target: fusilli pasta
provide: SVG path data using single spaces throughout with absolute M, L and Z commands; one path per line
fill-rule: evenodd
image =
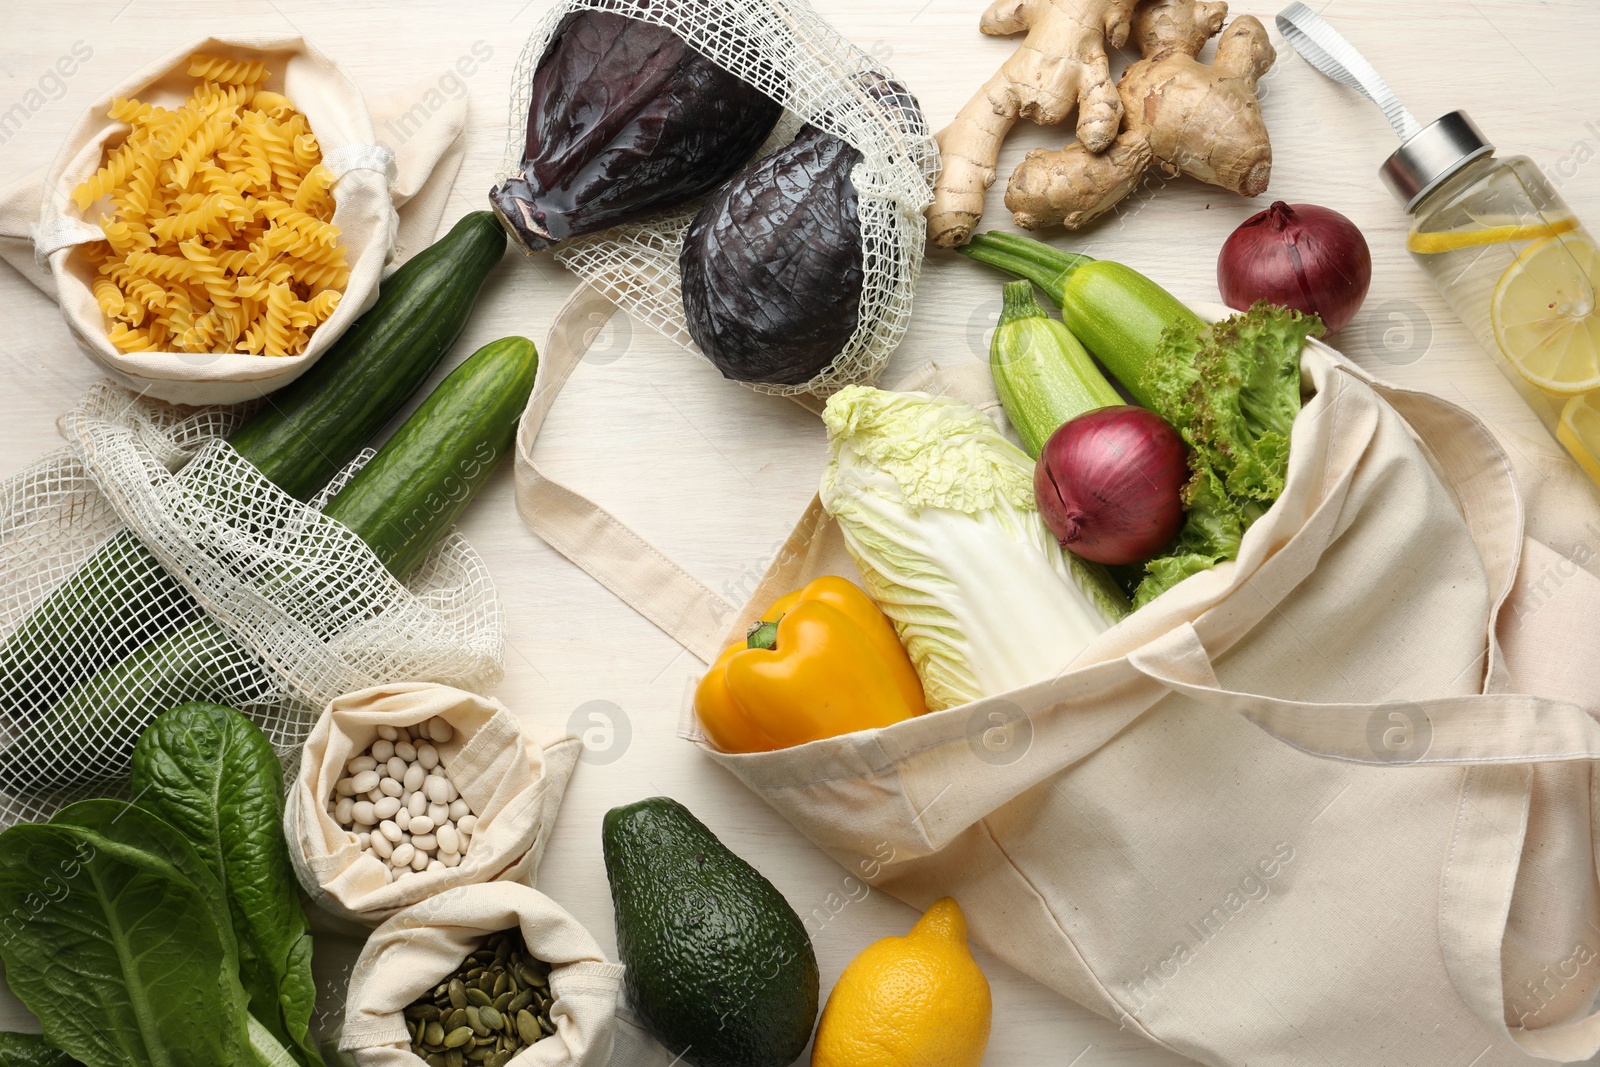
M 333 179 L 307 121 L 282 94 L 262 87 L 270 76 L 264 61 L 195 53 L 187 72 L 201 81 L 184 104 L 171 110 L 130 98 L 114 98 L 107 115 L 130 129 L 120 144 L 108 146 L 102 167 L 71 194 L 78 210 L 88 215 L 95 204 L 108 202 L 115 215 L 99 214 L 104 240 L 82 246 L 78 252 L 96 269 L 90 287 L 107 321 L 107 336 L 120 351 L 245 352 L 280 357 L 303 353 L 312 333 L 336 310 L 350 274 L 334 217 Z

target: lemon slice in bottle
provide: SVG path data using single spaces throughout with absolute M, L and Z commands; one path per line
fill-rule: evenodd
M 1556 437 L 1595 483 L 1600 486 L 1600 397 L 1590 394 L 1573 398 L 1564 407 L 1557 428 Z
M 1439 254 L 1464 248 L 1551 238 L 1570 232 L 1578 227 L 1578 221 L 1573 215 L 1532 224 L 1525 224 L 1513 221 L 1500 224 L 1489 224 L 1489 219 L 1479 220 L 1481 224 L 1470 228 L 1436 232 L 1410 233 L 1407 238 L 1408 251 L 1421 254 Z
M 1500 278 L 1493 295 L 1490 312 L 1496 338 L 1507 359 L 1526 380 L 1550 395 L 1570 397 L 1600 388 L 1600 313 L 1596 307 L 1596 291 L 1600 278 L 1600 251 L 1585 234 L 1544 239 L 1529 246 Z

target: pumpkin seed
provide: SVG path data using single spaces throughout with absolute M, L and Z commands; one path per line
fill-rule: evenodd
M 405 1008 L 403 1016 L 414 1053 L 430 1067 L 504 1067 L 527 1046 L 556 1031 L 550 1016 L 549 966 L 527 951 L 516 928 L 492 934 L 465 959 L 454 975 L 436 985 L 431 992 Z

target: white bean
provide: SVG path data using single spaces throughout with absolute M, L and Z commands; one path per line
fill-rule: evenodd
M 356 842 L 359 848 L 363 850 L 371 849 L 371 833 L 362 833 L 356 835 Z
M 394 745 L 391 740 L 381 739 L 373 743 L 370 751 L 370 755 L 375 764 L 385 762 L 393 755 Z
M 427 816 L 434 821 L 436 825 L 444 822 L 448 820 L 448 809 L 446 805 L 442 804 L 429 804 L 427 808 Z
M 426 869 L 429 874 L 438 871 L 446 870 L 445 864 L 436 859 L 431 861 Z
M 439 855 L 439 860 L 446 868 L 453 868 L 459 865 L 461 861 L 461 857 L 459 853 L 449 852 L 444 852 Z
M 370 847 L 378 856 L 387 861 L 392 855 L 395 846 L 381 832 L 369 836 Z
M 410 861 L 410 867 L 415 871 L 420 872 L 425 870 L 431 858 L 427 853 L 420 850 L 415 850 Z
M 402 807 L 401 801 L 398 797 L 386 796 L 374 805 L 374 810 L 378 820 L 393 818 Z
M 450 802 L 448 808 L 448 813 L 451 820 L 458 820 L 467 815 L 471 814 L 471 809 L 465 800 L 459 797 L 455 800 Z
M 392 883 L 393 879 L 393 869 L 387 866 L 383 867 L 384 877 L 386 884 Z
M 429 800 L 434 803 L 447 804 L 451 798 L 448 794 L 451 787 L 446 779 L 437 775 L 429 775 L 425 783 L 424 789 Z M 357 782 L 358 786 L 361 780 L 358 776 Z M 371 784 L 365 788 L 372 788 Z M 364 788 L 357 791 L 365 791 Z
M 445 779 L 446 791 L 445 803 L 449 803 L 459 798 L 459 793 L 454 781 L 448 778 Z
M 417 854 L 413 845 L 408 842 L 403 842 L 396 846 L 390 859 L 390 863 L 397 868 L 404 867 L 411 864 Z
M 352 821 L 354 802 L 351 797 L 343 797 L 337 803 L 334 813 L 335 820 L 342 826 L 348 826 Z
M 404 773 L 403 783 L 408 791 L 415 791 L 423 786 L 426 776 L 426 771 L 419 759 L 419 762 L 411 764 Z
M 379 826 L 380 833 L 391 842 L 398 844 L 403 840 L 404 833 L 398 825 L 392 820 L 385 820 Z
M 399 881 L 404 877 L 412 875 L 414 871 L 408 866 L 402 867 L 391 867 L 389 873 L 390 873 L 391 881 L 395 882 Z
M 353 785 L 352 793 L 366 793 L 379 785 L 380 777 L 375 770 L 368 770 L 355 775 L 352 781 Z
M 374 803 L 383 798 L 384 794 L 381 788 L 375 788 L 365 793 L 364 799 Z
M 399 735 L 397 730 L 394 726 L 382 725 L 377 728 L 377 732 L 382 740 L 392 743 L 396 741 Z
M 416 749 L 410 741 L 403 740 L 396 743 L 394 747 L 394 755 L 408 763 L 414 761 L 417 757 Z
M 456 828 L 461 834 L 470 835 L 476 832 L 477 817 L 470 814 L 461 818 L 456 821 Z
M 392 778 L 384 778 L 380 784 L 380 789 L 383 795 L 395 797 L 400 797 L 404 791 L 403 783 Z
M 376 769 L 376 761 L 371 755 L 362 755 L 351 759 L 347 765 L 348 772 L 353 775 L 366 770 Z
M 438 847 L 443 854 L 459 853 L 460 840 L 456 830 L 449 823 L 437 828 L 436 837 Z
M 437 841 L 435 836 L 431 834 L 424 834 L 422 835 L 413 835 L 411 839 L 412 845 L 419 850 L 427 852 L 431 854 L 437 847 Z
M 407 830 L 414 835 L 423 835 L 433 833 L 436 824 L 429 816 L 412 816 Z
M 374 824 L 380 821 L 375 812 L 375 806 L 372 802 L 363 800 L 352 804 L 352 816 L 355 822 L 367 824 Z
M 418 790 L 412 794 L 407 803 L 407 808 L 413 816 L 422 815 L 427 813 L 429 807 L 427 797 L 422 791 Z
M 408 765 L 406 761 L 395 754 L 387 760 L 383 769 L 387 776 L 400 782 L 404 779 Z
M 369 824 L 357 822 L 353 822 L 348 829 L 358 834 L 372 831 L 374 828 L 373 824 Z
M 430 771 L 439 765 L 440 760 L 437 750 L 432 744 L 422 743 L 417 746 L 417 761 L 426 771 Z
M 393 820 L 399 828 L 403 831 L 409 832 L 413 818 L 407 809 L 401 808 L 393 814 Z
M 345 797 L 352 796 L 358 792 L 355 787 L 353 778 L 347 777 L 337 780 L 335 787 L 335 792 L 338 796 Z
M 436 744 L 448 743 L 452 738 L 454 731 L 448 722 L 439 717 L 435 717 L 427 722 L 427 733 Z

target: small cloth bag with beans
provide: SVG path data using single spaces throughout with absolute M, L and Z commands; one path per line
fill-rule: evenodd
M 475 883 L 506 881 L 531 883 L 580 750 L 579 740 L 568 737 L 543 746 L 526 735 L 514 715 L 499 702 L 451 687 L 424 683 L 397 683 L 346 694 L 329 703 L 306 743 L 298 775 L 289 792 L 284 832 L 301 885 L 319 905 L 340 916 L 371 926 L 446 889 Z

